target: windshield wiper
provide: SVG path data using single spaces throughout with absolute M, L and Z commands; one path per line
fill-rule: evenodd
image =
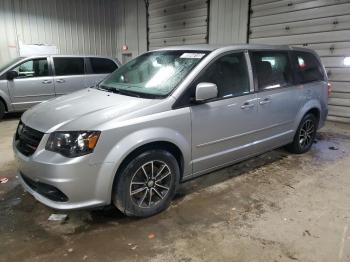
M 138 97 L 140 98 L 141 97 L 139 93 L 123 89 L 119 89 L 115 88 L 114 90 L 117 94 L 118 93 L 129 96 Z
M 134 97 L 150 99 L 156 99 L 163 98 L 167 95 L 148 94 L 148 93 L 139 92 L 113 87 L 101 85 L 97 85 L 96 88 L 103 91 L 108 92 L 130 96 Z
M 121 94 L 134 97 L 142 97 L 139 94 L 139 93 L 123 89 L 120 89 L 113 87 L 102 86 L 98 85 L 97 89 L 102 90 L 108 92 L 112 92 L 117 94 Z

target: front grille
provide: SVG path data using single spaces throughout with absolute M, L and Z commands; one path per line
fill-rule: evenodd
M 51 200 L 58 202 L 66 202 L 69 200 L 67 196 L 61 191 L 55 187 L 41 182 L 37 182 L 22 174 L 21 175 L 21 176 L 24 181 L 31 189 L 44 196 Z
M 41 132 L 31 128 L 25 125 L 21 122 L 20 122 L 17 128 L 16 134 L 15 137 L 15 143 L 16 147 L 23 155 L 27 156 L 31 156 L 36 150 L 44 134 L 44 133 Z

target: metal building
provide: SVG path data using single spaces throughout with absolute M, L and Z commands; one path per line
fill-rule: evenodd
M 1 63 L 19 55 L 19 47 L 21 43 L 26 44 L 45 44 L 57 46 L 60 54 L 81 54 L 104 55 L 113 57 L 117 57 L 122 61 L 123 59 L 121 46 L 128 43 L 128 49 L 123 53 L 136 55 L 146 51 L 146 11 L 144 2 L 140 0 L 119 1 L 113 0 L 79 0 L 75 1 L 63 0 L 52 0 L 48 1 L 44 0 L 0 0 L 0 63 Z

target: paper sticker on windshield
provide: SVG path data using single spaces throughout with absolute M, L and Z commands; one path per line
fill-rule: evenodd
M 206 54 L 202 53 L 183 53 L 180 57 L 180 58 L 195 59 L 200 59 Z

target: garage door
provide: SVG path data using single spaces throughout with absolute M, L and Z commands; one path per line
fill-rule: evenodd
M 166 46 L 207 43 L 208 35 L 207 37 L 208 29 L 208 5 L 207 0 L 195 0 L 191 1 L 185 0 L 149 0 L 149 22 L 148 20 L 149 27 L 149 49 L 154 49 Z
M 350 57 L 350 38 L 350 0 L 282 0 L 278 1 L 274 0 L 252 0 L 251 5 L 251 9 L 249 33 L 249 42 L 253 43 L 276 44 L 287 44 L 295 46 L 302 46 L 315 49 L 321 57 L 327 69 L 328 74 L 333 86 L 333 93 L 329 101 L 329 119 L 344 122 L 350 122 Z

